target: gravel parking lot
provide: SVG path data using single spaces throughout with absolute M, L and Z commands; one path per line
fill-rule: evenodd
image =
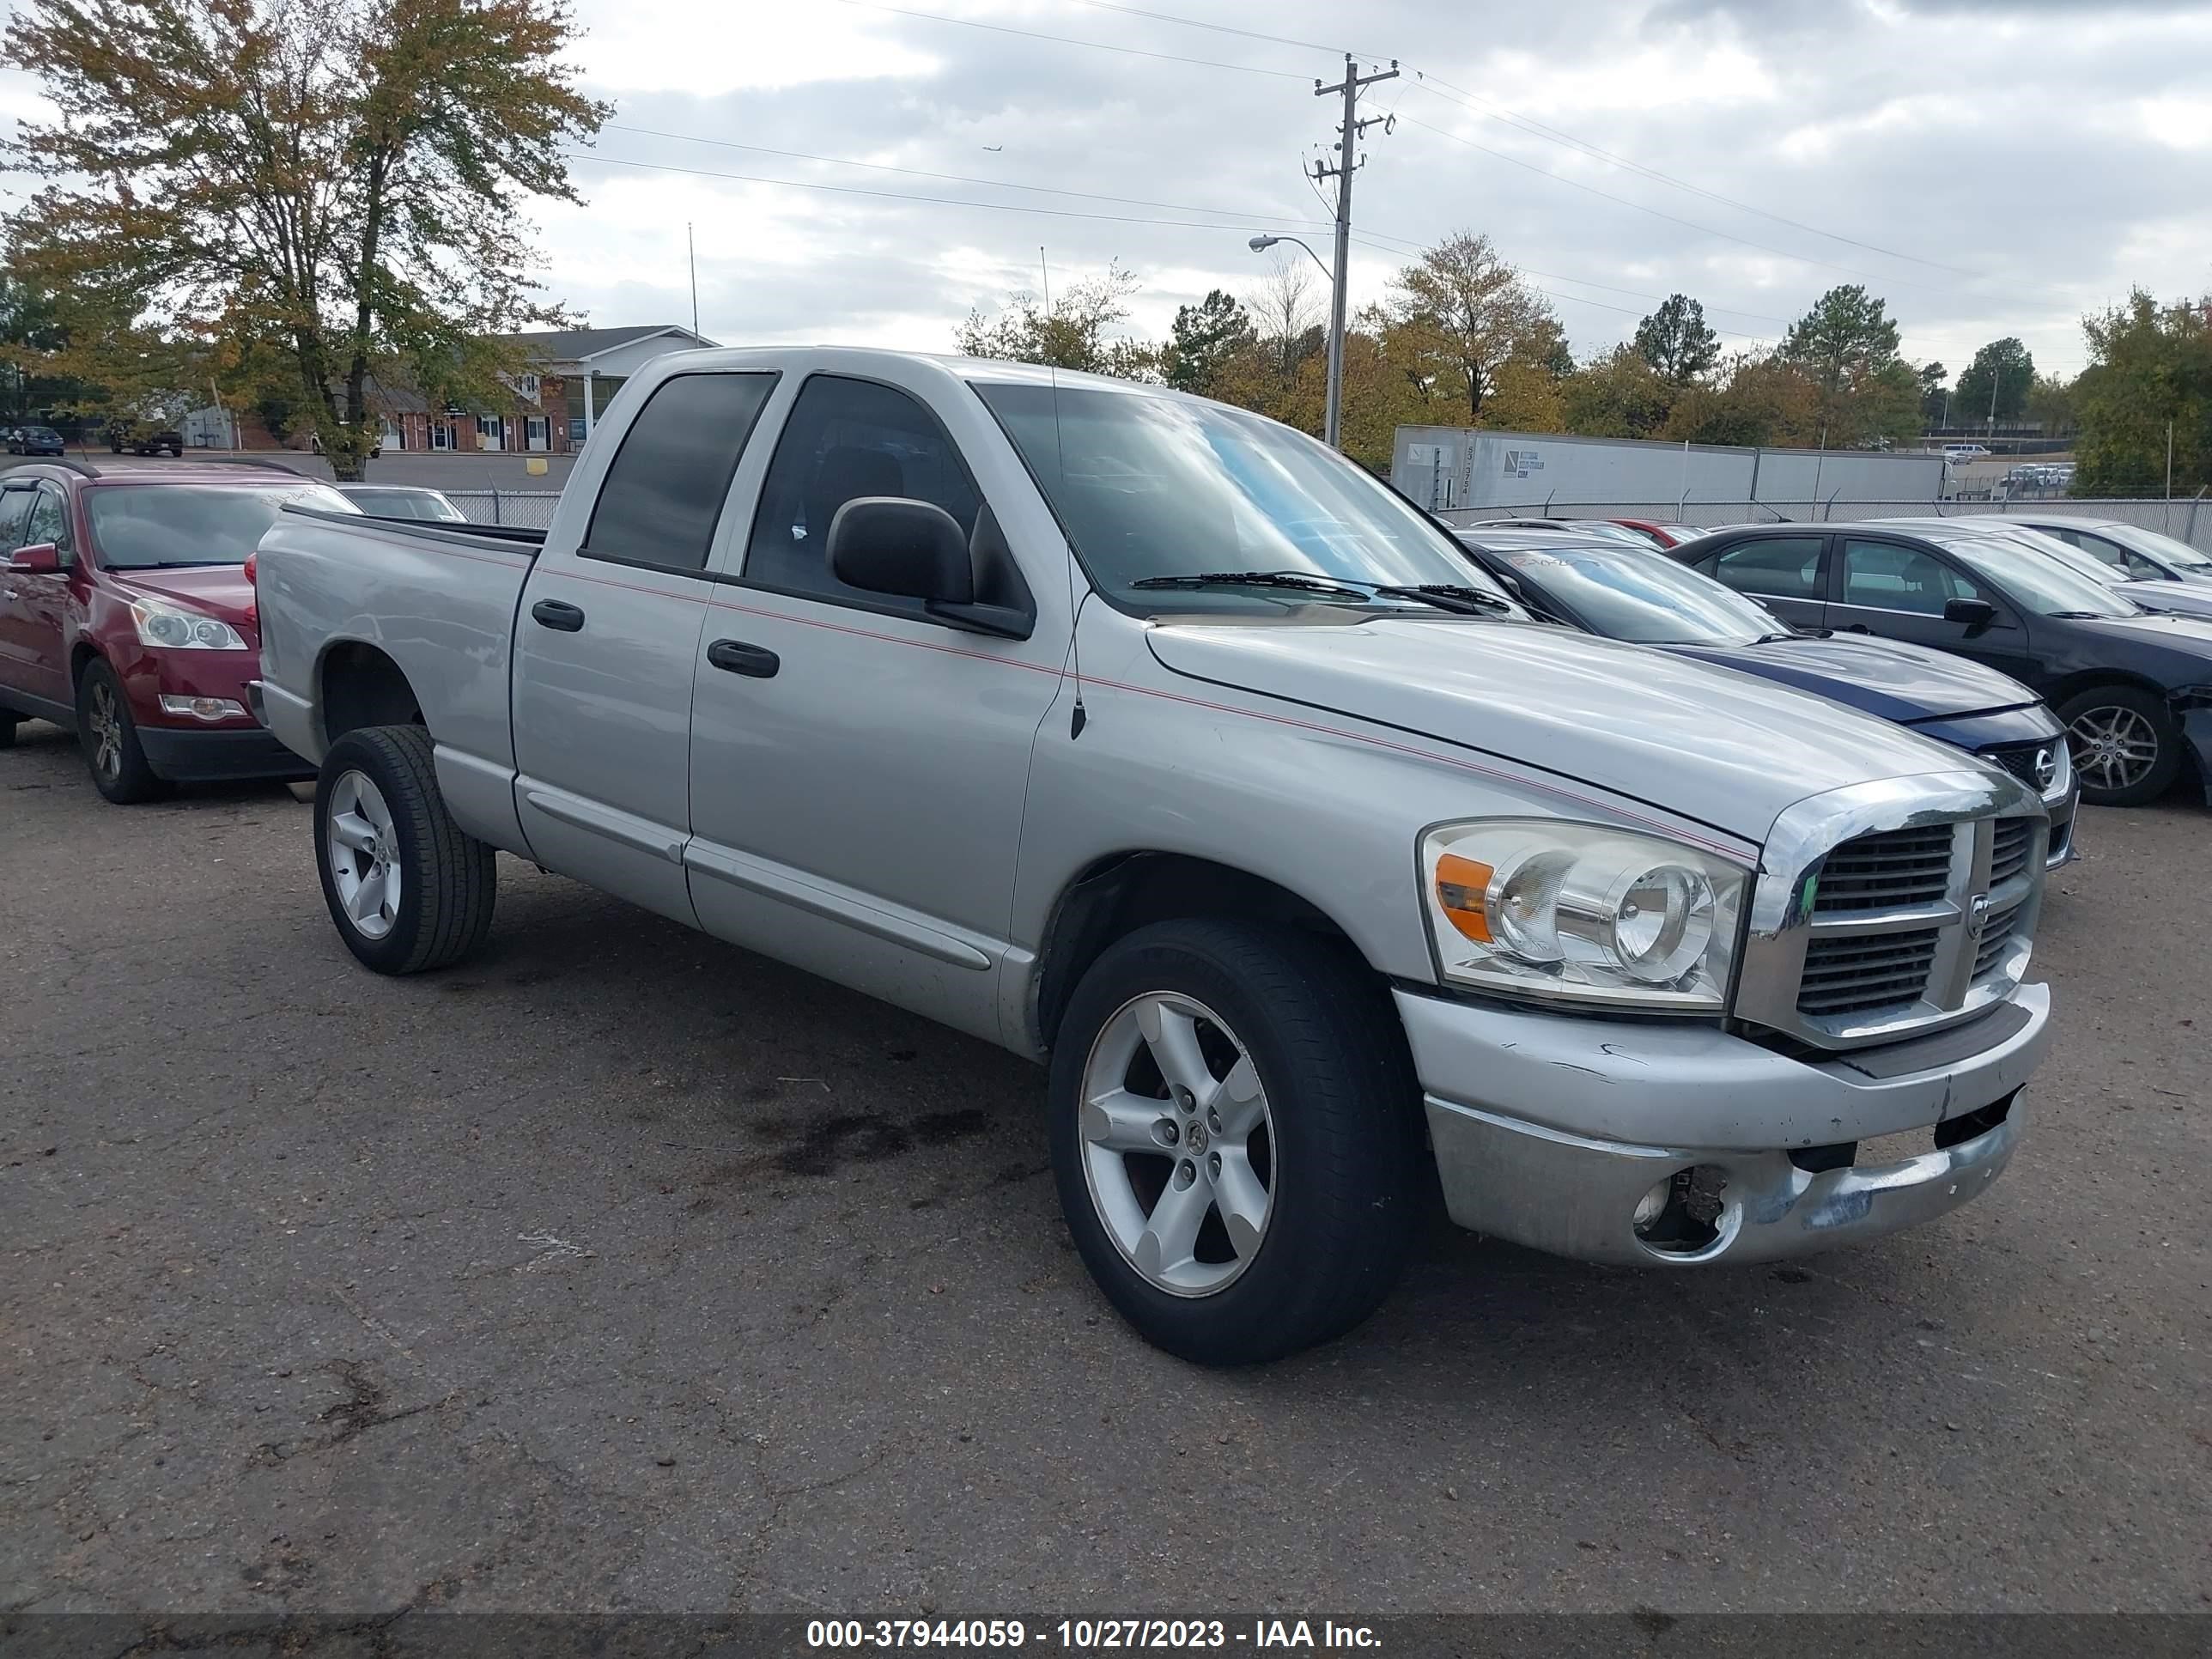
M 1437 1227 L 1401 1292 L 1352 1339 L 1263 1372 L 1206 1374 L 1148 1350 L 1112 1317 L 1072 1253 L 1046 1172 L 1036 1073 L 983 1046 L 503 860 L 500 920 L 488 955 L 447 975 L 393 982 L 358 969 L 323 914 L 304 807 L 279 788 L 204 791 L 145 809 L 104 805 L 58 732 L 30 725 L 0 771 L 0 1611 L 528 1608 L 1119 1613 L 1557 1609 L 2212 1610 L 2212 1246 L 2206 1237 L 2212 908 L 2203 807 L 2084 814 L 2086 860 L 2054 883 L 2038 958 L 2061 999 L 2060 1040 L 2027 1096 L 2033 1136 L 1990 1197 L 1924 1231 L 1804 1266 L 1668 1277 L 1568 1265 Z

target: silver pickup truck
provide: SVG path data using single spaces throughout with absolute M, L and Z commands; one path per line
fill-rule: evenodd
M 1459 1224 L 1552 1253 L 1665 1269 L 1767 1260 L 1854 1243 L 1938 1215 L 1980 1193 L 2006 1166 L 2021 1127 L 2015 1098 L 2047 1042 L 2048 992 L 2025 981 L 2045 877 L 2045 808 L 2007 773 L 1896 726 L 1729 671 L 1530 620 L 1423 514 L 1327 448 L 1266 419 L 1158 388 L 986 361 L 814 348 L 667 356 L 622 390 L 542 533 L 288 511 L 257 556 L 264 720 L 321 771 L 314 821 L 321 882 L 340 936 L 369 968 L 404 975 L 459 959 L 491 925 L 496 848 L 1047 1063 L 1048 1141 L 1073 1237 L 1108 1297 L 1153 1342 L 1204 1363 L 1265 1360 L 1347 1330 L 1388 1292 L 1435 1186 Z

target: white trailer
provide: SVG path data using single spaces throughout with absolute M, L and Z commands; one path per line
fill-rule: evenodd
M 1939 454 L 1714 446 L 1425 426 L 1397 428 L 1391 477 L 1397 487 L 1431 510 L 1540 512 L 1595 507 L 1678 510 L 1702 504 L 1763 502 L 1800 508 L 1831 502 L 1913 502 L 1938 501 L 1945 493 L 1945 467 Z

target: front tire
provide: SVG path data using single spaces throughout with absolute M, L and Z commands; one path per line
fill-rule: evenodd
M 2091 689 L 2069 700 L 2057 712 L 2067 726 L 2074 767 L 2081 784 L 2081 799 L 2096 805 L 2134 806 L 2156 800 L 2172 787 L 2181 767 L 2181 732 L 2162 698 L 2137 686 L 2111 685 Z
M 17 726 L 20 717 L 7 710 L 0 710 L 0 750 L 12 748 L 15 744 Z
M 79 679 L 77 697 L 78 737 L 94 785 L 105 799 L 116 805 L 135 805 L 159 799 L 171 793 L 172 784 L 155 773 L 144 754 L 121 682 L 109 664 L 96 659 L 88 665 Z
M 1051 1062 L 1049 1139 L 1059 1194 L 1078 1250 L 1109 1300 L 1149 1341 L 1183 1358 L 1212 1366 L 1264 1363 L 1335 1337 L 1364 1319 L 1387 1296 L 1401 1271 L 1415 1223 L 1418 1091 L 1391 1008 L 1370 975 L 1338 946 L 1295 930 L 1187 919 L 1147 926 L 1110 945 L 1080 980 L 1060 1025 Z
M 489 930 L 496 897 L 494 849 L 460 830 L 447 811 L 435 779 L 433 743 L 423 727 L 406 726 L 366 727 L 346 733 L 331 746 L 320 769 L 315 799 L 315 830 L 319 871 L 325 902 L 340 935 L 356 958 L 375 971 L 398 976 L 457 963 L 479 946 Z

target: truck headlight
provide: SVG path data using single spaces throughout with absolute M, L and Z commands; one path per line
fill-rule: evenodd
M 1723 1012 L 1729 995 L 1741 907 L 1750 873 L 1743 867 L 1670 840 L 1595 826 L 1533 819 L 1493 819 L 1443 825 L 1425 834 L 1419 849 L 1425 908 L 1441 975 L 1446 982 L 1558 1000 L 1685 1012 Z
M 131 603 L 130 608 L 140 643 L 156 648 L 244 650 L 249 647 L 234 629 L 221 620 L 173 605 L 143 599 Z

